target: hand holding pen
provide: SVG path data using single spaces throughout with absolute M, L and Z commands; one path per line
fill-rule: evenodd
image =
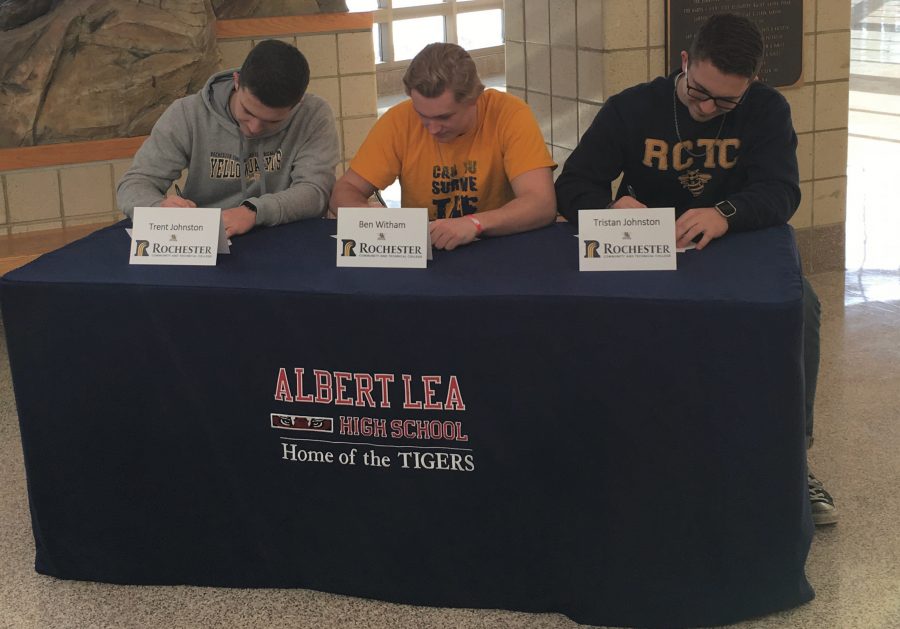
M 190 208 L 197 207 L 195 203 L 192 201 L 183 197 L 181 190 L 177 183 L 174 186 L 175 195 L 170 195 L 165 197 L 160 204 L 160 207 L 177 207 Z
M 629 183 L 626 187 L 627 194 L 619 198 L 609 205 L 610 208 L 619 209 L 627 209 L 643 208 L 648 207 L 638 199 L 637 194 L 634 189 Z

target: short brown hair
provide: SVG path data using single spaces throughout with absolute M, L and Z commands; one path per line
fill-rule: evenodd
M 460 46 L 450 43 L 432 43 L 423 48 L 413 59 L 403 77 L 403 82 L 408 96 L 413 89 L 427 98 L 435 98 L 448 89 L 452 90 L 456 103 L 475 99 L 483 92 L 484 86 L 478 76 L 475 64 L 468 52 Z
M 709 17 L 696 34 L 691 44 L 689 54 L 691 61 L 710 61 L 714 67 L 723 73 L 754 79 L 761 69 L 764 53 L 764 42 L 759 28 L 748 18 L 732 14 L 717 14 Z
M 265 40 L 258 43 L 246 57 L 239 74 L 240 87 L 249 90 L 263 105 L 273 108 L 293 107 L 301 100 L 307 89 L 310 78 L 310 68 L 304 55 L 294 46 L 279 40 Z

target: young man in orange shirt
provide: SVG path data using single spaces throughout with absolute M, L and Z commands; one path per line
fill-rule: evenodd
M 485 90 L 469 53 L 455 44 L 435 43 L 425 47 L 412 61 L 403 79 L 409 99 L 391 108 L 376 123 L 332 193 L 330 204 L 332 217 L 340 207 L 366 207 L 372 194 L 400 178 L 402 207 L 424 207 L 429 209 L 431 240 L 436 248 L 451 250 L 481 237 L 511 234 L 541 227 L 555 220 L 556 201 L 552 177 L 553 162 L 529 105 L 514 96 L 494 90 Z

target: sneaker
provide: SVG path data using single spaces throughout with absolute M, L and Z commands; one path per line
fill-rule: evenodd
M 837 511 L 832 497 L 825 489 L 821 481 L 816 478 L 810 471 L 808 474 L 808 489 L 813 521 L 816 526 L 833 524 L 837 522 Z

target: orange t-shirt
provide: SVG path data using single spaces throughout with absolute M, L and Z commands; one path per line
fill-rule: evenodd
M 428 207 L 430 219 L 455 217 L 499 208 L 514 198 L 510 181 L 528 171 L 544 167 L 555 168 L 531 109 L 520 98 L 494 90 L 485 90 L 477 99 L 477 122 L 473 129 L 449 143 L 438 143 L 426 130 L 409 100 L 392 107 L 376 123 L 351 162 L 350 167 L 365 180 L 382 190 L 399 177 L 401 187 L 401 203 L 403 207 Z

